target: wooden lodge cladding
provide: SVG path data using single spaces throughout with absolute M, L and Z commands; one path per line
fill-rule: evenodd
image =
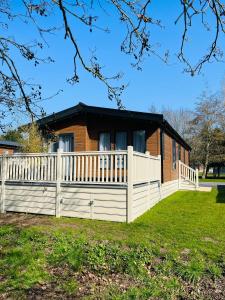
M 52 145 L 51 150 L 56 151 L 57 147 L 60 147 L 60 137 L 63 137 L 66 147 L 64 151 L 96 151 L 101 150 L 100 140 L 105 138 L 105 142 L 108 146 L 107 150 L 118 150 L 116 139 L 120 133 L 120 142 L 125 146 L 133 145 L 135 151 L 135 137 L 141 143 L 140 139 L 144 140 L 144 145 L 140 148 L 142 152 L 149 151 L 153 156 L 161 155 L 162 159 L 162 182 L 166 182 L 174 180 L 178 178 L 178 174 L 177 165 L 175 161 L 179 159 L 186 164 L 189 165 L 189 155 L 190 147 L 169 124 L 163 117 L 163 115 L 158 114 L 144 113 L 128 111 L 121 111 L 114 109 L 110 109 L 94 107 L 80 103 L 76 106 L 71 108 L 49 116 L 39 121 L 40 128 L 44 131 L 50 128 L 59 138 L 59 144 L 55 142 L 56 146 Z

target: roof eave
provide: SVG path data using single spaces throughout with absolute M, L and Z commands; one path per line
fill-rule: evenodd
M 171 136 L 176 138 L 181 144 L 182 145 L 188 150 L 191 151 L 192 149 L 191 147 L 180 135 L 169 123 L 166 119 L 164 119 L 162 124 L 164 129 L 168 131 L 169 134 L 171 134 Z

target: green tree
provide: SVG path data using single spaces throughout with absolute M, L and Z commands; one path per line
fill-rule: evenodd
M 214 161 L 222 159 L 224 156 L 224 149 L 223 145 L 224 132 L 225 128 L 223 127 L 221 122 L 224 118 L 224 101 L 221 97 L 221 95 L 209 95 L 203 94 L 196 106 L 194 114 L 194 118 L 192 122 L 191 133 L 191 138 L 190 140 L 192 147 L 191 159 L 192 163 L 197 165 L 202 164 L 203 166 L 203 173 L 202 177 L 205 178 L 209 164 Z
M 20 143 L 22 139 L 22 136 L 21 131 L 16 129 L 17 130 L 10 130 L 6 131 L 6 133 L 0 136 L 0 139 L 3 140 L 14 141 Z
M 26 153 L 35 153 L 46 152 L 47 148 L 45 141 L 43 137 L 36 124 L 37 123 L 33 123 L 29 125 L 23 127 L 23 134 L 22 147 L 22 151 Z

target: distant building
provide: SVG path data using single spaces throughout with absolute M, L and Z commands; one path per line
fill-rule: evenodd
M 0 155 L 1 155 L 5 153 L 9 154 L 13 154 L 13 153 L 18 151 L 20 149 L 21 145 L 19 143 L 12 141 L 4 140 L 0 140 Z

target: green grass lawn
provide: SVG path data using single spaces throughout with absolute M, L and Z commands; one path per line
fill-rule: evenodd
M 225 182 L 225 177 L 221 178 L 208 177 L 204 179 L 200 177 L 199 180 L 199 182 Z
M 202 182 L 225 182 L 225 174 L 221 174 L 221 176 L 219 178 L 214 176 L 213 174 L 209 174 L 208 173 L 207 178 L 203 179 L 202 177 L 202 173 L 200 171 L 199 176 L 199 181 Z
M 223 292 L 225 288 L 225 192 L 214 190 L 210 193 L 190 192 L 178 192 L 162 201 L 134 222 L 130 224 L 64 218 L 58 219 L 50 217 L 15 214 L 0 215 L 0 299 L 57 299 L 74 299 L 78 298 L 87 299 L 223 299 Z

